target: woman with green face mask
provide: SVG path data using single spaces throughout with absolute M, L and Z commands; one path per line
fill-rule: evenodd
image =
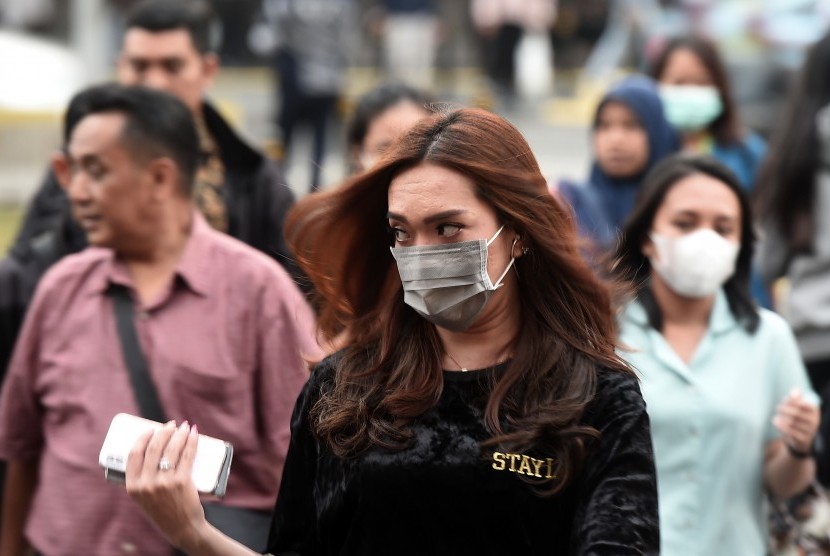
M 716 47 L 709 41 L 696 37 L 680 37 L 669 42 L 655 61 L 650 75 L 660 83 L 660 93 L 667 119 L 682 135 L 684 150 L 696 153 L 710 154 L 732 171 L 746 190 L 751 189 L 755 183 L 757 171 L 766 150 L 765 142 L 756 134 L 742 127 L 731 94 L 726 70 Z

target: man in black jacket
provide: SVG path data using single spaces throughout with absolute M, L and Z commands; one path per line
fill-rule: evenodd
M 219 70 L 219 62 L 212 45 L 216 24 L 210 6 L 202 0 L 147 0 L 137 5 L 128 16 L 121 55 L 118 62 L 118 80 L 124 84 L 139 84 L 168 91 L 184 102 L 194 114 L 199 129 L 202 157 L 194 193 L 196 205 L 213 227 L 229 234 L 274 258 L 306 289 L 302 277 L 287 248 L 282 233 L 285 215 L 294 203 L 293 193 L 286 185 L 276 165 L 242 140 L 203 96 Z M 42 274 L 55 262 L 65 255 L 81 250 L 86 244 L 83 234 L 70 217 L 68 202 L 55 174 L 50 170 L 29 207 L 17 238 L 7 258 L 0 262 L 0 379 L 5 371 L 27 305 Z

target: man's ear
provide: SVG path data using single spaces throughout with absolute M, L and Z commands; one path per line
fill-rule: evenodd
M 160 200 L 166 199 L 181 194 L 182 188 L 180 182 L 181 174 L 177 165 L 173 160 L 167 157 L 159 157 L 149 162 L 147 169 L 148 176 L 151 181 L 153 197 Z
M 60 187 L 65 190 L 68 188 L 71 177 L 71 166 L 68 155 L 63 151 L 55 151 L 50 158 L 50 165 Z
M 204 86 L 205 90 L 212 86 L 219 71 L 221 64 L 218 55 L 214 53 L 206 53 L 202 58 L 204 77 Z
M 118 57 L 116 60 L 115 68 L 117 79 L 121 84 L 126 83 L 130 80 L 128 79 L 129 71 L 129 62 L 123 52 L 118 55 Z

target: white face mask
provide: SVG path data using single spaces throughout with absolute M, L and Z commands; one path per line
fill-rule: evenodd
M 649 257 L 652 267 L 673 291 L 681 296 L 693 298 L 704 298 L 715 294 L 720 288 L 734 273 L 736 262 L 740 247 L 737 243 L 728 240 L 712 230 L 707 228 L 677 237 L 668 237 L 652 232 L 650 236 L 656 250 L 656 257 Z

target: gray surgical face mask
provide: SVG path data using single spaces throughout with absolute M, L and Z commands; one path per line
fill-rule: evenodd
M 511 251 L 511 261 L 496 282 L 492 283 L 487 272 L 488 248 L 503 230 L 503 225 L 489 241 L 483 239 L 442 245 L 390 248 L 396 260 L 404 291 L 404 302 L 433 324 L 452 331 L 463 331 L 470 327 L 484 308 L 492 293 L 502 285 L 502 281 L 515 261 Z M 513 239 L 514 248 L 517 240 Z

